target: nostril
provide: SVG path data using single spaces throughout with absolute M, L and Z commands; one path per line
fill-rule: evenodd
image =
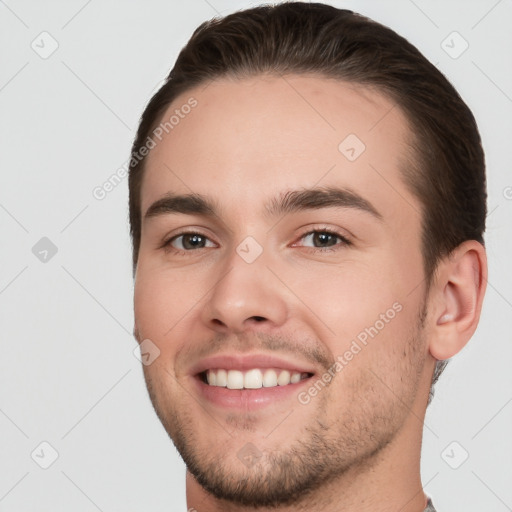
M 265 319 L 264 317 L 258 316 L 252 316 L 254 317 L 250 317 L 259 322 L 261 321 L 264 321 Z

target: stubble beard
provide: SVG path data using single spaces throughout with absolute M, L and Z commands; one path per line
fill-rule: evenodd
M 400 394 L 386 392 L 381 386 L 375 390 L 375 380 L 370 377 L 361 377 L 359 396 L 355 396 L 354 407 L 351 411 L 339 411 L 339 418 L 327 424 L 322 419 L 322 411 L 328 411 L 332 406 L 327 388 L 316 397 L 316 413 L 308 416 L 308 425 L 302 426 L 302 435 L 297 437 L 289 447 L 276 450 L 261 450 L 261 458 L 251 467 L 246 467 L 232 451 L 211 452 L 212 443 L 206 449 L 201 442 L 201 429 L 209 429 L 211 425 L 199 425 L 192 415 L 190 403 L 180 402 L 166 393 L 164 385 L 154 381 L 149 369 L 144 368 L 144 375 L 150 398 L 156 413 L 192 475 L 205 490 L 215 497 L 240 506 L 276 508 L 282 506 L 317 503 L 315 496 L 321 496 L 319 490 L 350 471 L 356 472 L 372 466 L 379 453 L 392 442 L 404 423 L 416 393 L 424 363 L 422 330 L 425 313 L 424 308 L 420 313 L 416 329 L 409 338 L 405 357 L 400 363 L 403 368 L 407 368 L 407 378 L 401 382 Z M 249 425 L 258 424 L 240 416 L 238 436 L 242 436 L 244 430 L 253 430 Z

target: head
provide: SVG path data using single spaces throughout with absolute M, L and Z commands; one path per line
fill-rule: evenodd
M 452 275 L 468 276 L 482 266 L 486 205 L 484 157 L 474 117 L 448 80 L 407 41 L 388 28 L 352 12 L 320 4 L 294 2 L 271 6 L 261 6 L 201 24 L 182 51 L 166 81 L 145 108 L 132 150 L 129 180 L 130 221 L 133 249 L 136 337 L 153 341 L 161 355 L 143 370 L 154 407 L 194 476 L 206 489 L 222 498 L 249 504 L 283 503 L 370 459 L 393 443 L 404 425 L 421 415 L 447 359 L 469 339 L 477 325 L 483 292 L 482 271 L 476 281 L 472 313 L 456 309 L 465 300 L 455 287 L 442 285 Z M 312 385 L 327 374 L 321 391 L 303 387 L 292 409 L 282 401 L 264 411 L 221 411 L 194 395 L 205 376 L 191 373 L 205 357 L 231 352 L 286 354 L 308 377 Z M 295 427 L 284 439 L 279 433 L 265 436 L 287 410 L 293 410 Z M 342 240 L 343 250 L 311 253 L 304 243 L 329 243 Z M 259 455 L 252 470 L 234 459 L 249 448 Z M 447 350 L 445 340 L 461 331 L 461 323 L 444 332 L 441 325 L 463 318 L 464 332 Z M 298 232 L 307 225 L 315 235 Z M 318 419 L 318 410 L 332 411 Z M 343 447 L 333 456 L 333 446 Z M 200 430 L 209 422 L 212 430 Z

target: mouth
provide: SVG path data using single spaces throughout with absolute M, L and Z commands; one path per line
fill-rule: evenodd
M 307 385 L 316 372 L 311 366 L 301 363 L 263 354 L 257 355 L 238 355 L 214 356 L 204 360 L 190 370 L 199 395 L 210 404 L 221 407 L 246 411 L 264 407 L 276 407 L 293 399 L 302 387 Z

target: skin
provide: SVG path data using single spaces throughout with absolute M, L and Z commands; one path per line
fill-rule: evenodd
M 405 187 L 399 170 L 411 156 L 407 137 L 411 130 L 401 111 L 377 91 L 320 77 L 295 75 L 284 77 L 261 76 L 242 80 L 221 79 L 186 92 L 169 106 L 169 114 L 193 96 L 199 103 L 148 155 L 141 194 L 142 214 L 167 192 L 208 194 L 220 206 L 216 216 L 166 213 L 143 221 L 134 297 L 135 335 L 139 342 L 148 338 L 160 349 L 160 356 L 143 370 L 154 409 L 187 464 L 187 504 L 199 512 L 258 510 L 377 511 L 422 512 L 426 501 L 420 478 L 420 456 L 423 422 L 435 361 L 453 356 L 467 343 L 478 323 L 487 275 L 485 252 L 479 242 L 466 241 L 441 263 L 427 297 L 420 245 L 422 203 Z M 352 341 L 397 302 L 402 308 L 307 404 L 300 404 L 296 394 L 256 410 L 227 410 L 206 400 L 198 391 L 189 369 L 203 356 L 221 353 L 270 353 L 309 364 L 318 379 L 350 348 Z M 380 220 L 360 209 L 332 207 L 295 212 L 272 218 L 262 208 L 269 199 L 290 190 L 331 186 L 350 188 L 369 201 L 382 216 Z M 367 148 L 354 162 L 349 161 L 337 148 L 348 134 L 356 134 Z M 235 250 L 248 235 L 254 238 L 264 252 L 249 265 Z M 199 232 L 205 237 L 197 249 L 181 236 L 165 251 L 161 243 L 186 231 Z M 248 468 L 236 454 L 251 442 L 262 456 Z M 349 246 L 334 236 L 328 244 L 306 234 L 327 229 L 349 239 Z

